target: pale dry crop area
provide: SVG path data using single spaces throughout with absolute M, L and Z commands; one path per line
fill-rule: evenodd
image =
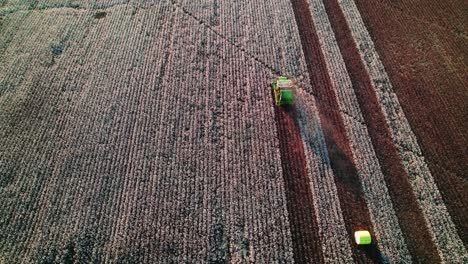
M 404 79 L 393 67 L 402 65 L 379 39 L 381 26 L 365 8 L 365 0 L 269 0 L 265 1 L 175 0 L 0 0 L 0 263 L 432 263 L 467 263 L 467 181 L 458 168 L 467 161 L 462 148 L 467 145 L 463 122 L 453 129 L 457 141 L 448 141 L 442 131 L 429 135 L 423 133 L 420 124 L 428 122 L 402 99 Z M 274 104 L 269 83 L 281 74 L 298 82 L 294 107 L 278 107 Z M 356 246 L 352 233 L 362 229 L 370 230 L 374 241 L 371 246 Z M 463 65 L 455 64 L 446 69 L 456 76 L 454 87 L 468 85 Z M 447 140 L 447 156 L 432 155 L 438 140 Z M 459 103 L 440 110 L 456 120 Z M 463 24 L 455 10 L 443 26 Z M 457 50 L 445 56 L 468 56 L 467 50 L 456 45 Z M 447 172 L 454 187 L 445 185 L 441 171 Z M 454 1 L 445 9 L 452 10 L 464 4 Z M 441 92 L 431 100 L 446 101 L 445 93 Z M 453 164 L 443 165 L 445 157 L 453 154 Z M 416 13 L 417 19 L 424 19 L 424 13 Z

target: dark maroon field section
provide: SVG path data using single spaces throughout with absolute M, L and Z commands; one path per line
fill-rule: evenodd
M 230 1 L 208 0 L 30 0 L 24 1 L 0 0 L 0 263 L 349 263 L 385 263 L 403 255 L 415 263 L 438 263 L 448 260 L 467 261 L 468 225 L 468 2 L 461 0 L 324 0 Z M 415 184 L 394 137 L 380 100 L 353 33 L 341 4 L 348 1 L 355 3 L 382 63 L 442 199 L 434 203 L 445 205 L 460 242 L 453 256 L 444 255 L 434 234 L 446 229 L 431 226 L 422 204 L 427 197 L 414 192 Z M 280 74 L 299 82 L 296 106 L 275 106 L 270 84 Z M 371 231 L 373 242 L 370 246 L 356 246 L 353 232 L 363 229 Z M 324 48 L 324 37 L 337 46 L 335 55 L 344 59 L 331 62 Z M 376 236 L 381 226 L 395 226 L 401 237 Z M 369 188 L 367 179 L 378 170 L 384 177 L 369 183 L 383 188 Z M 377 208 L 389 214 L 376 214 L 375 205 L 385 199 L 389 202 Z M 335 71 L 343 75 L 332 81 Z
M 453 0 L 440 2 L 427 0 L 397 1 L 377 1 L 355 0 L 381 57 L 399 100 L 422 149 L 428 164 L 450 213 L 466 246 L 468 242 L 468 150 L 467 132 L 468 128 L 468 18 L 467 13 L 468 5 L 466 1 Z
M 278 130 L 279 138 L 286 139 L 280 142 L 281 156 L 287 196 L 289 217 L 291 225 L 291 232 L 293 240 L 294 256 L 295 261 L 302 263 L 320 263 L 324 261 L 321 252 L 321 243 L 319 235 L 317 232 L 317 221 L 313 206 L 313 197 L 310 190 L 310 186 L 307 177 L 306 161 L 304 155 L 304 149 L 300 133 L 300 129 L 296 120 L 296 110 L 291 107 L 275 108 L 275 115 L 278 126 Z

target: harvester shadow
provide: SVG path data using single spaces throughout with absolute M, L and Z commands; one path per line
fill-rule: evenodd
M 321 100 L 316 100 L 321 129 L 315 129 L 311 131 L 304 129 L 301 131 L 304 142 L 310 150 L 314 150 L 316 155 L 320 157 L 324 165 L 329 165 L 334 175 L 334 182 L 337 188 L 340 203 L 350 244 L 352 248 L 353 256 L 356 261 L 364 263 L 383 263 L 385 258 L 378 247 L 378 242 L 374 240 L 373 244 L 366 246 L 357 246 L 354 241 L 354 232 L 358 230 L 369 230 L 373 235 L 372 224 L 357 170 L 343 123 L 337 106 L 332 108 L 325 98 Z M 309 111 L 304 111 L 307 105 L 303 104 L 296 104 L 294 110 L 295 118 L 301 118 L 300 122 L 310 122 L 312 117 L 308 116 Z M 327 151 L 318 151 L 317 142 L 312 142 L 311 139 L 318 138 L 303 133 L 323 133 Z
M 301 105 L 289 107 L 275 107 L 275 114 L 279 137 L 283 171 L 290 222 L 292 231 L 295 261 L 299 263 L 323 263 L 323 256 L 316 214 L 314 209 L 310 183 L 307 174 L 307 167 L 304 149 L 304 144 L 322 159 L 323 163 L 330 166 L 335 176 L 334 180 L 336 185 L 350 244 L 356 261 L 367 263 L 383 263 L 385 258 L 379 249 L 377 243 L 367 246 L 357 246 L 354 242 L 354 231 L 362 229 L 368 230 L 372 233 L 372 226 L 368 210 L 361 187 L 359 178 L 344 131 L 335 120 L 334 111 L 324 112 L 321 107 L 320 121 L 326 145 L 327 152 L 317 151 L 316 142 L 312 142 L 313 136 L 303 134 L 312 132 L 300 128 L 299 123 L 309 122 L 310 118 L 301 118 L 299 113 Z M 307 111 L 301 111 L 302 114 Z

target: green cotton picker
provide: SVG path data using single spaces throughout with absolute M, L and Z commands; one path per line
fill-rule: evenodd
M 275 105 L 279 106 L 288 105 L 292 105 L 294 100 L 294 95 L 293 91 L 294 87 L 295 86 L 293 82 L 286 77 L 284 76 L 280 76 L 275 80 L 273 81 L 271 85 L 274 93 Z

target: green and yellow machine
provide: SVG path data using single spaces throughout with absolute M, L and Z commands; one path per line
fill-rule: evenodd
M 275 80 L 273 81 L 271 85 L 274 93 L 275 105 L 279 106 L 288 105 L 292 105 L 294 101 L 294 91 L 293 93 L 294 86 L 293 82 L 286 77 L 284 76 L 280 76 Z
M 359 230 L 354 233 L 355 239 L 356 244 L 359 245 L 367 245 L 371 244 L 372 241 L 370 232 L 366 230 Z

